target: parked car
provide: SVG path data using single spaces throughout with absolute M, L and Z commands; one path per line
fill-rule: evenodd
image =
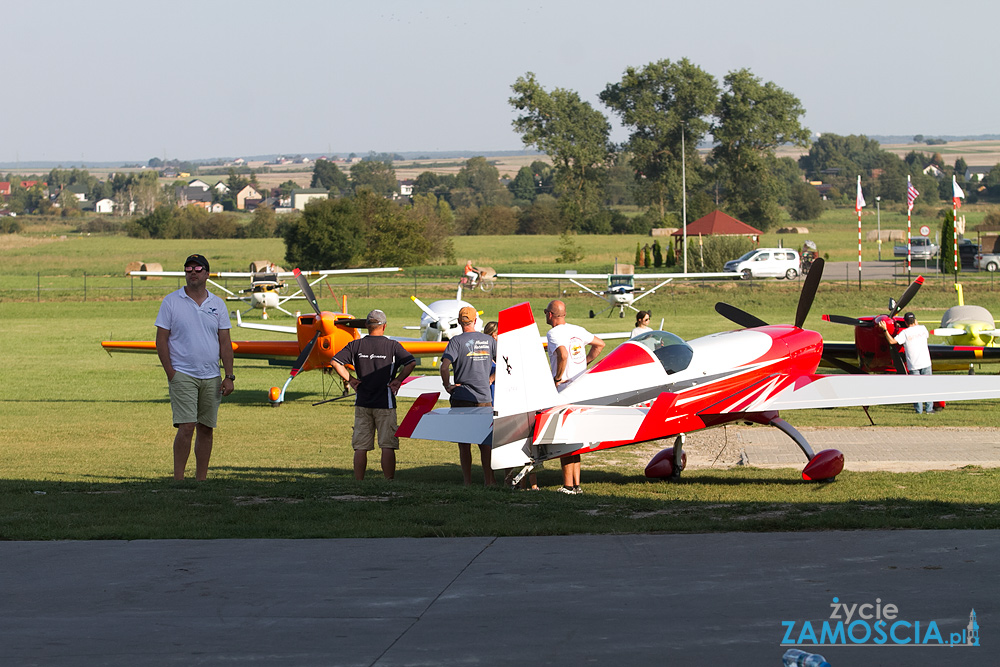
M 928 237 L 919 236 L 911 238 L 910 245 L 910 255 L 912 258 L 925 259 L 932 259 L 938 255 L 939 247 L 931 241 Z M 897 257 L 906 257 L 908 253 L 907 244 L 894 245 L 894 255 Z
M 975 256 L 974 268 L 980 270 L 984 270 L 992 272 L 996 272 L 1000 267 L 1000 254 L 992 253 L 980 253 Z
M 961 239 L 958 246 L 960 265 L 962 269 L 974 269 L 976 256 L 980 253 L 980 246 L 974 243 L 969 239 Z
M 797 251 L 784 248 L 761 248 L 749 252 L 737 259 L 726 262 L 723 271 L 739 273 L 743 279 L 763 277 L 770 277 L 794 279 L 798 276 L 800 268 L 800 258 Z

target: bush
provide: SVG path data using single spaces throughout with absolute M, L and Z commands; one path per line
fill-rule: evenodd
M 0 233 L 5 233 L 10 234 L 19 233 L 22 229 L 20 222 L 9 217 L 0 218 Z
M 711 237 L 703 237 L 699 245 L 698 238 L 688 237 L 688 272 L 722 272 L 725 262 L 737 258 L 753 249 L 753 245 L 748 237 L 738 236 L 715 236 Z
M 823 211 L 823 203 L 818 191 L 815 187 L 806 183 L 797 183 L 792 189 L 790 196 L 790 201 L 788 209 L 791 219 L 797 221 L 813 220 L 820 217 Z

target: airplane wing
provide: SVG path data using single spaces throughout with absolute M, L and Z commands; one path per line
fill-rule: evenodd
M 296 340 L 287 341 L 233 341 L 232 345 L 235 358 L 252 358 L 272 360 L 284 360 L 290 358 L 294 360 L 301 354 Z M 114 352 L 129 353 L 156 353 L 156 346 L 154 341 L 101 341 L 101 347 L 110 353 Z
M 944 375 L 933 376 L 889 375 L 804 375 L 793 377 L 782 374 L 775 374 L 728 397 L 700 413 L 714 414 L 879 405 L 939 401 L 971 400 L 1000 398 L 1000 378 L 993 376 Z
M 386 268 L 370 268 L 327 270 L 303 271 L 299 272 L 305 276 L 318 276 L 364 274 L 394 272 L 400 271 L 400 267 L 388 267 Z M 294 277 L 294 272 L 228 272 L 209 272 L 209 278 L 253 278 L 262 274 L 273 275 L 283 278 Z M 172 277 L 185 277 L 185 271 L 131 271 L 126 275 L 139 276 Z
M 679 273 L 631 274 L 635 280 L 702 279 L 738 279 L 740 275 L 730 272 L 706 273 Z M 500 278 L 550 279 L 574 279 L 597 280 L 606 280 L 612 275 L 625 275 L 623 274 L 581 274 L 555 273 L 551 274 L 537 273 L 504 273 L 496 276 Z

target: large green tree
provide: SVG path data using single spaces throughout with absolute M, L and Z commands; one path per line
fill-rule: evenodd
M 391 161 L 383 160 L 366 159 L 352 165 L 350 172 L 350 180 L 355 192 L 363 188 L 369 189 L 376 194 L 383 196 L 390 196 L 398 191 L 398 184 L 395 172 Z
M 685 154 L 687 186 L 694 190 L 701 185 L 703 167 L 697 151 L 697 144 L 704 138 L 710 127 L 708 119 L 717 104 L 719 89 L 715 78 L 685 58 L 675 63 L 667 60 L 651 63 L 640 69 L 628 67 L 620 82 L 608 85 L 600 95 L 600 100 L 620 116 L 630 135 L 623 148 L 629 157 L 637 187 L 636 192 L 640 203 L 653 207 L 662 219 L 670 209 L 680 210 L 682 193 L 681 157 Z
M 712 132 L 717 143 L 711 154 L 723 192 L 726 210 L 743 221 L 766 230 L 780 222 L 781 213 L 777 202 L 781 185 L 775 174 L 777 170 L 775 152 L 778 146 L 790 144 L 806 147 L 810 132 L 799 123 L 804 110 L 798 98 L 771 82 L 763 82 L 746 68 L 728 73 L 724 80 L 724 91 L 720 97 Z
M 364 252 L 364 225 L 352 199 L 315 199 L 306 204 L 302 215 L 283 228 L 283 234 L 286 247 L 285 259 L 293 267 L 350 268 Z
M 310 188 L 321 188 L 330 191 L 335 191 L 335 194 L 345 194 L 349 188 L 348 176 L 332 162 L 320 159 L 315 162 L 313 172 L 310 184 Z
M 452 204 L 456 206 L 472 206 L 476 207 L 489 206 L 505 206 L 510 204 L 513 198 L 510 192 L 500 181 L 500 174 L 496 167 L 484 157 L 479 156 L 468 159 L 456 176 L 455 187 L 452 191 Z
M 519 113 L 512 124 L 526 146 L 534 146 L 551 157 L 555 171 L 555 187 L 564 214 L 577 225 L 599 209 L 602 192 L 602 187 L 613 150 L 610 140 L 610 124 L 604 115 L 582 100 L 576 92 L 558 88 L 548 92 L 537 81 L 534 74 L 530 72 L 511 85 L 514 95 L 508 101 Z

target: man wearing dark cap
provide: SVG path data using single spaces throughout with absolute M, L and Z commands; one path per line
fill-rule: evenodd
M 195 437 L 196 480 L 206 480 L 221 396 L 228 396 L 234 390 L 233 357 L 228 312 L 222 299 L 206 290 L 209 273 L 209 262 L 204 256 L 197 254 L 188 257 L 184 264 L 186 283 L 184 287 L 167 295 L 162 302 L 155 322 L 157 355 L 168 379 L 173 421 L 176 431 L 173 446 L 174 480 L 184 479 L 186 466 L 190 455 L 192 435 Z M 219 366 L 221 358 L 225 377 L 220 379 Z
M 450 340 L 442 357 L 440 372 L 444 388 L 450 395 L 450 404 L 452 408 L 469 407 L 491 407 L 492 370 L 496 355 L 496 339 L 489 335 L 475 331 L 478 313 L 472 306 L 460 308 L 458 320 L 463 332 Z M 472 464 L 470 443 L 458 443 L 463 481 L 466 486 L 471 485 L 471 470 Z M 485 486 L 491 486 L 495 484 L 491 461 L 491 446 L 479 444 Z M 450 380 L 450 369 L 454 365 L 454 385 Z
M 928 346 L 929 333 L 925 326 L 917 324 L 914 313 L 908 311 L 904 316 L 904 326 L 894 338 L 888 331 L 886 319 L 880 320 L 879 324 L 890 345 L 903 345 L 905 353 L 905 359 L 908 375 L 932 375 L 932 363 Z M 914 407 L 917 414 L 923 414 L 926 405 L 926 414 L 934 414 L 933 402 L 921 403 L 914 403 Z
M 381 468 L 386 479 L 394 479 L 396 464 L 395 450 L 400 446 L 397 436 L 396 393 L 416 365 L 416 360 L 400 343 L 385 336 L 386 316 L 382 310 L 372 310 L 366 318 L 367 336 L 351 341 L 333 357 L 331 364 L 342 380 L 356 391 L 355 416 L 352 444 L 354 451 L 353 467 L 355 479 L 363 481 L 367 466 L 367 452 L 373 450 L 376 431 L 381 452 Z M 357 377 L 350 376 L 347 365 L 353 366 Z

